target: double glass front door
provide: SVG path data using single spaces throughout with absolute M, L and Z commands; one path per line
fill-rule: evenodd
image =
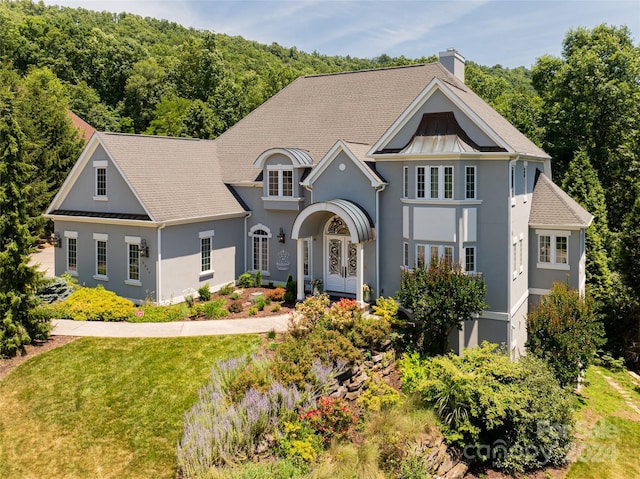
M 356 290 L 357 264 L 357 246 L 351 242 L 349 236 L 326 236 L 327 249 L 326 254 L 327 267 L 325 289 L 329 291 L 342 292 L 355 294 Z

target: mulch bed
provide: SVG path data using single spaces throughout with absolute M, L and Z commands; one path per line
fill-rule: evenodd
M 257 311 L 255 315 L 249 316 L 249 309 L 255 304 L 251 302 L 252 294 L 260 292 L 267 300 L 269 292 L 273 291 L 271 288 L 237 288 L 237 291 L 242 291 L 241 297 L 236 300 L 231 299 L 231 295 L 222 295 L 218 293 L 212 293 L 211 300 L 223 298 L 227 301 L 227 310 L 232 303 L 239 301 L 243 308 L 241 312 L 235 313 L 229 312 L 229 314 L 219 319 L 231 319 L 258 318 L 276 316 L 290 313 L 295 311 L 295 306 L 281 302 L 271 301 L 271 304 L 264 307 L 263 311 Z M 193 318 L 186 318 L 186 320 L 208 320 L 203 314 Z M 280 305 L 279 311 L 271 311 L 276 304 Z

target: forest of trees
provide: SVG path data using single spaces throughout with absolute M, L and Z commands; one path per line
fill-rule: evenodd
M 435 55 L 414 59 L 384 55 L 371 59 L 319 55 L 277 45 L 263 45 L 238 37 L 186 28 L 175 23 L 123 13 L 119 14 L 49 6 L 36 2 L 0 0 L 0 107 L 12 117 L 3 119 L 22 140 L 20 160 L 32 166 L 23 172 L 20 181 L 29 185 L 25 209 L 32 219 L 41 215 L 80 153 L 82 146 L 65 113 L 71 109 L 98 130 L 205 138 L 213 139 L 300 75 L 384 67 L 436 61 Z M 596 217 L 588 232 L 587 279 L 607 331 L 610 352 L 640 362 L 640 194 L 640 51 L 627 27 L 603 25 L 590 29 L 580 28 L 567 32 L 560 57 L 542 56 L 531 69 L 480 66 L 468 60 L 465 82 L 506 118 L 553 157 L 554 180 Z M 7 136 L 0 137 L 0 162 L 8 161 Z M 32 234 L 42 234 L 42 221 L 28 221 Z

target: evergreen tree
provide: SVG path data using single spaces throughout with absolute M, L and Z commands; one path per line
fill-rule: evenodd
M 611 276 L 608 252 L 610 248 L 610 234 L 607 222 L 607 210 L 604 190 L 601 185 L 597 173 L 590 162 L 589 157 L 585 149 L 580 149 L 573 158 L 563 179 L 562 188 L 588 211 L 594 216 L 594 220 L 586 232 L 586 274 L 587 282 L 592 288 L 592 294 L 596 300 L 602 300 L 609 292 L 611 285 Z
M 27 163 L 25 151 L 27 146 L 27 140 L 15 118 L 13 103 L 14 97 L 11 85 L 5 84 L 0 91 L 0 356 L 13 356 L 33 339 L 44 339 L 48 333 L 48 323 L 42 323 L 33 317 L 32 312 L 37 300 L 33 294 L 41 276 L 33 267 L 28 266 L 29 255 L 32 251 L 33 238 L 30 232 L 34 225 L 34 219 L 28 215 L 32 189 L 30 184 L 34 167 Z

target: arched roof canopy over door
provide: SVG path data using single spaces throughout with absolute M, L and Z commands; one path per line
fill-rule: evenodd
M 340 216 L 348 226 L 352 243 L 361 243 L 373 240 L 375 237 L 373 225 L 370 217 L 359 205 L 347 200 L 337 199 L 324 202 L 316 203 L 307 207 L 299 213 L 293 225 L 292 229 L 291 238 L 296 240 L 310 235 L 301 233 L 306 222 L 313 217 L 317 219 L 326 217 L 326 213 L 329 212 Z

